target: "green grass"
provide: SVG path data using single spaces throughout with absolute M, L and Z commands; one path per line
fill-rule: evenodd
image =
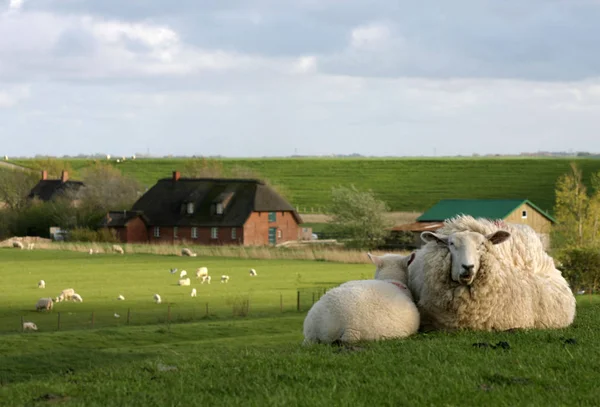
M 282 186 L 289 194 L 288 199 L 303 212 L 321 212 L 330 204 L 331 188 L 335 186 L 353 184 L 362 189 L 371 189 L 395 211 L 424 211 L 441 199 L 454 198 L 487 199 L 508 199 L 527 198 L 544 210 L 551 211 L 554 204 L 554 190 L 557 177 L 569 171 L 569 163 L 575 162 L 584 170 L 584 183 L 589 184 L 591 174 L 600 171 L 600 159 L 469 158 L 409 159 L 404 158 L 374 159 L 290 159 L 221 159 L 225 169 L 240 166 L 253 169 L 272 182 Z M 138 159 L 115 164 L 124 174 L 133 176 L 146 186 L 150 187 L 160 178 L 170 177 L 173 170 L 182 170 L 187 159 Z M 92 164 L 92 160 L 75 160 L 68 160 L 74 170 L 79 171 Z M 14 162 L 26 166 L 33 166 L 33 160 L 20 160 Z

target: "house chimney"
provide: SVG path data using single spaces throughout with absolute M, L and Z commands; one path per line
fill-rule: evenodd
M 61 174 L 61 182 L 64 183 L 69 179 L 69 176 L 68 171 L 63 170 Z
M 48 174 L 47 170 L 43 170 L 42 172 L 41 170 L 41 180 L 47 180 Z
M 178 171 L 173 171 L 172 179 L 174 183 L 180 179 L 180 172 Z

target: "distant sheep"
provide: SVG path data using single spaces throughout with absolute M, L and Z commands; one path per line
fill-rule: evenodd
M 186 276 L 187 276 L 187 272 L 186 270 L 182 270 L 180 273 L 179 278 L 180 276 L 180 279 Z
M 119 295 L 117 298 L 117 300 L 121 301 L 125 300 L 125 297 L 123 295 Z
M 124 250 L 123 249 L 120 245 L 113 245 L 112 247 L 113 251 L 115 251 L 117 253 L 124 254 Z
M 176 268 L 171 268 L 170 271 L 171 274 L 177 274 L 175 273 L 179 270 Z
M 197 296 L 197 292 L 196 288 L 193 288 L 191 292 L 191 297 L 195 297 Z
M 181 252 L 182 256 L 195 257 L 197 256 L 197 254 L 192 252 L 191 250 L 187 248 L 183 248 Z
M 257 273 L 255 269 L 250 269 L 249 271 L 249 275 L 252 276 L 257 276 Z
M 179 279 L 178 281 L 178 285 L 181 286 L 190 286 L 191 283 L 189 278 L 184 278 L 186 279 Z
M 156 304 L 160 304 L 162 302 L 161 297 L 159 294 L 154 294 L 153 298 Z
M 13 248 L 24 249 L 24 244 L 20 241 L 13 241 L 12 244 Z
M 89 254 L 92 255 L 94 254 L 94 251 L 91 247 L 89 250 Z
M 36 324 L 28 321 L 29 322 L 23 322 L 23 330 L 33 330 L 37 331 L 38 329 Z
M 35 246 L 35 243 L 28 243 L 27 246 L 27 250 L 33 250 Z
M 221 283 L 228 283 L 229 277 L 228 275 L 222 275 L 221 278 Z
M 81 296 L 79 294 L 75 293 L 74 295 L 73 293 L 72 300 L 75 302 L 83 302 L 83 300 Z
M 208 275 L 208 271 L 207 267 L 199 267 L 196 272 L 196 276 L 197 278 L 201 278 L 204 276 Z
M 207 275 L 206 275 L 202 277 L 201 284 L 204 284 L 204 282 L 208 282 L 206 283 L 209 284 L 211 283 L 211 276 Z
M 114 318 L 120 318 L 120 315 L 116 313 L 114 313 Z
M 51 298 L 42 298 L 37 301 L 35 307 L 37 311 L 45 310 L 49 311 L 52 310 L 53 306 L 53 299 Z
M 56 299 L 56 302 L 60 302 L 68 300 L 71 300 L 73 296 L 75 293 L 74 289 L 70 288 L 68 289 L 64 289 L 59 295 Z
M 40 280 L 38 283 L 38 288 L 43 288 L 41 289 L 45 288 L 45 282 L 44 280 Z

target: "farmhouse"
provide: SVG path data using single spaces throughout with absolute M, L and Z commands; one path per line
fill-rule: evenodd
M 415 223 L 395 226 L 392 230 L 392 240 L 398 240 L 399 235 L 409 236 L 410 242 L 405 242 L 406 246 L 418 248 L 422 245 L 420 234 L 424 231 L 434 231 L 440 228 L 445 220 L 460 215 L 468 215 L 495 220 L 500 219 L 510 223 L 529 225 L 537 232 L 547 248 L 549 244 L 549 235 L 552 225 L 556 222 L 550 215 L 526 199 L 502 199 L 498 200 L 476 199 L 448 199 L 440 201 L 420 216 Z
M 49 201 L 69 191 L 77 192 L 84 184 L 80 181 L 69 180 L 69 176 L 68 171 L 62 171 L 60 179 L 48 179 L 48 174 L 45 170 L 41 172 L 41 180 L 33 187 L 28 196 L 29 199 L 38 199 L 42 201 Z
M 301 217 L 289 203 L 270 187 L 258 180 L 238 179 L 182 178 L 176 170 L 170 178 L 161 179 L 136 202 L 130 211 L 108 212 L 101 225 L 114 231 L 122 242 L 176 243 L 180 242 L 195 243 L 205 245 L 272 245 L 299 239 Z

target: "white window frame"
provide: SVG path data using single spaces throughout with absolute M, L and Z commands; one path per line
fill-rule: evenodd
M 194 203 L 192 202 L 188 202 L 187 205 L 187 214 L 191 215 L 192 214 L 194 213 Z
M 173 236 L 174 238 L 178 238 L 178 228 L 179 227 L 175 226 L 173 228 Z
M 191 230 L 191 236 L 193 239 L 197 239 L 198 237 L 198 228 L 196 227 L 192 227 Z
M 236 240 L 237 238 L 237 227 L 236 229 L 235 227 L 231 229 L 231 238 L 232 240 Z
M 277 239 L 281 239 L 282 237 L 282 231 L 281 229 L 277 229 Z
M 223 214 L 224 208 L 223 209 L 223 204 L 219 202 L 220 203 L 216 203 L 216 214 L 220 214 L 219 215 Z
M 523 210 L 522 213 L 522 219 L 527 219 L 527 210 Z
M 155 226 L 154 229 L 154 237 L 156 238 L 160 237 L 160 228 L 159 226 Z
M 211 239 L 218 239 L 218 231 L 219 233 L 218 227 L 212 227 L 211 230 Z

